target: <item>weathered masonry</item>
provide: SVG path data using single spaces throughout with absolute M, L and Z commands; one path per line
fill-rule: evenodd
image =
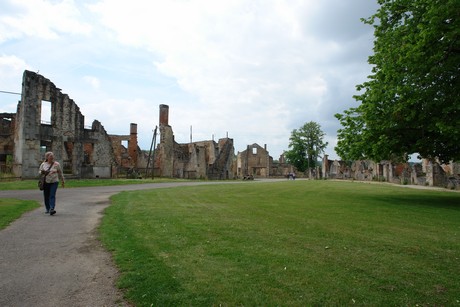
M 160 141 L 155 152 L 155 160 L 154 162 L 156 175 L 162 177 L 168 177 L 192 179 L 234 179 L 234 154 L 233 139 L 227 138 L 220 139 L 217 143 L 213 140 L 186 143 L 181 145 L 175 141 L 173 131 L 169 123 L 169 106 L 162 104 L 160 107 L 159 123 L 160 137 Z
M 126 171 L 140 177 L 148 164 L 149 154 L 138 147 L 137 124 L 131 123 L 129 135 L 109 135 L 100 122 L 95 120 L 90 127 L 85 127 L 84 117 L 76 103 L 49 80 L 39 74 L 29 71 L 24 71 L 21 98 L 18 104 L 16 113 L 0 113 L 0 171 L 7 172 L 24 179 L 37 177 L 39 166 L 46 151 L 53 151 L 57 160 L 62 163 L 65 175 L 77 178 L 113 178 Z M 160 131 L 161 139 L 154 154 L 153 168 L 155 175 L 163 177 L 221 179 L 231 179 L 235 177 L 235 169 L 233 139 L 223 138 L 216 142 L 212 140 L 181 144 L 175 142 L 172 130 L 168 123 L 169 106 L 160 104 Z M 49 107 L 49 118 L 43 118 L 45 108 Z
M 265 143 L 263 147 L 255 143 L 251 145 L 247 145 L 247 149 L 237 154 L 237 178 L 244 178 L 251 175 L 254 178 L 285 177 L 290 173 L 294 172 L 295 168 L 291 165 L 287 163 L 283 152 L 278 161 L 274 161 L 272 156 L 270 156 Z
M 453 162 L 446 164 L 441 164 L 424 159 L 421 163 L 393 163 L 390 161 L 382 161 L 378 163 L 368 160 L 354 161 L 350 163 L 334 160 L 328 160 L 328 156 L 325 155 L 322 162 L 322 177 L 325 179 L 348 179 L 364 181 L 370 181 L 375 180 L 401 184 L 424 185 L 429 186 L 442 187 L 450 189 L 460 189 L 460 164 Z M 320 176 L 318 171 L 318 179 Z
M 16 113 L 0 113 L 0 172 L 13 174 L 23 179 L 36 178 L 39 166 L 46 151 L 53 151 L 58 161 L 62 163 L 66 177 L 79 178 L 112 178 L 129 171 L 137 176 L 143 176 L 146 165 L 153 164 L 154 176 L 179 178 L 228 179 L 241 178 L 245 175 L 260 177 L 283 176 L 293 168 L 281 160 L 274 162 L 267 149 L 255 144 L 251 145 L 236 157 L 234 153 L 233 139 L 223 137 L 217 141 L 209 140 L 180 144 L 175 142 L 173 131 L 168 121 L 169 109 L 168 105 L 160 105 L 159 123 L 160 141 L 155 151 L 152 164 L 148 163 L 149 155 L 138 147 L 137 124 L 131 123 L 129 135 L 109 135 L 100 122 L 95 120 L 90 127 L 85 127 L 84 117 L 76 103 L 52 82 L 43 76 L 30 71 L 24 71 L 21 98 L 18 104 Z
M 90 127 L 84 127 L 84 117 L 76 104 L 68 95 L 63 93 L 49 80 L 35 72 L 25 71 L 23 77 L 21 100 L 19 101 L 16 114 L 0 114 L 1 124 L 0 151 L 0 163 L 6 165 L 6 160 L 12 160 L 12 170 L 15 176 L 26 179 L 37 177 L 38 168 L 46 151 L 54 151 L 57 160 L 63 164 L 65 174 L 80 178 L 107 178 L 115 176 L 120 166 L 136 168 L 140 153 L 137 144 L 137 128 L 136 124 L 131 124 L 131 132 L 129 136 L 109 136 L 100 122 L 95 120 Z M 50 119 L 42 121 L 42 113 L 46 104 L 50 107 Z M 119 144 L 128 139 L 128 150 Z
M 269 154 L 269 153 L 265 144 L 263 148 L 256 143 L 247 146 L 247 149 L 237 154 L 237 175 L 239 178 L 243 178 L 246 176 L 260 177 L 267 178 L 271 175 L 271 171 L 273 163 L 273 158 Z

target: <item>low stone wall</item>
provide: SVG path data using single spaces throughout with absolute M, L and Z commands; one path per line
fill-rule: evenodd
M 452 162 L 448 164 L 439 165 L 441 164 L 423 159 L 422 163 L 393 163 L 389 161 L 374 162 L 369 160 L 364 160 L 349 162 L 334 160 L 328 160 L 327 155 L 323 158 L 322 169 L 322 178 L 329 179 L 347 179 L 363 181 L 382 181 L 400 184 L 422 185 L 438 187 L 460 190 L 460 167 L 459 163 Z

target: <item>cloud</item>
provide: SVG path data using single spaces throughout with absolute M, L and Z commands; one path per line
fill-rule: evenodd
M 86 83 L 90 85 L 93 89 L 99 89 L 100 87 L 100 81 L 97 77 L 91 76 L 84 76 L 83 79 Z
M 359 13 L 365 15 L 370 5 L 359 11 L 365 1 L 359 1 L 352 7 L 342 1 L 329 1 L 319 4 L 315 1 L 222 1 L 217 2 L 201 1 L 174 2 L 154 1 L 131 1 L 128 8 L 123 2 L 102 1 L 92 7 L 93 12 L 99 13 L 102 24 L 112 30 L 121 43 L 137 48 L 144 47 L 161 56 L 155 63 L 159 72 L 175 79 L 182 89 L 198 97 L 204 114 L 215 116 L 206 116 L 193 111 L 194 117 L 203 120 L 208 117 L 208 123 L 221 132 L 225 127 L 219 127 L 221 122 L 238 135 L 247 136 L 243 141 L 251 143 L 248 138 L 263 134 L 268 138 L 270 129 L 286 132 L 285 140 L 289 138 L 289 131 L 300 126 L 310 118 L 322 121 L 334 116 L 323 112 L 331 104 L 341 103 L 332 99 L 330 89 L 344 90 L 330 84 L 337 81 L 333 71 L 348 70 L 347 63 L 365 61 L 370 42 L 364 47 L 361 37 L 371 32 L 361 25 L 357 14 L 347 14 L 343 12 L 358 9 Z M 224 117 L 249 125 L 248 129 L 234 125 L 230 126 Z M 362 50 L 356 55 L 355 50 Z M 257 129 L 254 125 L 262 126 Z
M 88 34 L 91 30 L 89 24 L 79 21 L 80 15 L 79 11 L 72 0 L 66 0 L 54 3 L 42 0 L 15 0 L 5 2 L 5 10 L 0 15 L 0 42 L 12 39 L 17 39 L 26 36 L 31 36 L 46 39 L 56 39 L 61 35 L 65 33 L 76 34 Z
M 158 120 L 158 104 L 170 104 L 170 121 L 179 142 L 188 142 L 192 125 L 195 140 L 225 137 L 228 133 L 235 141 L 236 150 L 244 150 L 247 144 L 266 144 L 274 159 L 287 148 L 291 131 L 312 120 L 318 122 L 326 132 L 329 143 L 334 144 L 338 123 L 333 115 L 356 103 L 352 98 L 356 84 L 363 83 L 370 70 L 366 62 L 372 46 L 372 28 L 361 23 L 358 18 L 371 16 L 377 5 L 375 1 L 363 0 L 344 1 L 338 0 L 256 0 L 252 1 L 238 0 L 145 1 L 97 0 L 85 3 L 71 1 L 20 0 L 6 2 L 0 13 L 0 45 L 8 57 L 12 56 L 41 72 L 75 100 L 88 120 L 94 118 L 100 120 L 109 133 L 125 133 L 130 127 L 126 121 L 138 123 L 139 136 L 142 148 L 150 147 L 151 131 Z M 329 146 L 328 151 L 333 155 L 333 147 Z
M 20 96 L 12 93 L 21 93 L 22 76 L 25 69 L 29 69 L 29 67 L 24 60 L 13 55 L 0 55 L 0 103 L 0 112 L 4 112 L 11 113 L 15 112 L 17 106 L 17 102 L 20 100 Z
M 12 79 L 12 75 L 16 77 L 21 76 L 22 78 L 23 71 L 29 67 L 24 60 L 14 55 L 0 55 L 0 76 L 1 84 L 4 86 L 9 83 L 13 84 Z M 14 88 L 17 88 L 18 84 L 14 81 Z

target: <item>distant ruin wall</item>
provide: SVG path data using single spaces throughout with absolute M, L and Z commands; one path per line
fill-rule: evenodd
M 154 167 L 156 175 L 161 177 L 194 179 L 231 179 L 234 177 L 233 166 L 233 159 L 234 155 L 233 140 L 228 138 L 220 139 L 218 143 L 212 140 L 186 143 L 181 145 L 175 141 L 172 128 L 168 125 L 169 109 L 168 105 L 160 105 L 159 123 L 160 141 L 155 151 Z
M 459 163 L 452 162 L 445 165 L 441 165 L 436 162 L 431 162 L 423 159 L 422 163 L 393 163 L 389 161 L 383 161 L 379 163 L 367 160 L 360 160 L 347 163 L 343 161 L 333 160 L 328 160 L 328 156 L 325 154 L 322 164 L 322 177 L 326 179 L 349 179 L 363 181 L 381 181 L 399 184 L 404 184 L 422 185 L 452 189 L 460 189 L 460 170 Z
M 237 158 L 237 162 L 238 166 L 237 171 L 237 177 L 242 178 L 249 175 L 258 178 L 267 178 L 271 176 L 276 176 L 281 172 L 273 168 L 273 158 L 269 154 L 265 144 L 264 148 L 257 144 L 253 144 L 247 146 L 246 150 L 238 153 Z

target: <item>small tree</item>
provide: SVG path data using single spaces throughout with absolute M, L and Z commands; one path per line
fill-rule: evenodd
M 318 123 L 312 121 L 307 123 L 298 129 L 294 129 L 291 134 L 289 146 L 289 150 L 285 154 L 287 162 L 295 166 L 297 170 L 303 172 L 315 167 L 319 156 L 324 150 L 328 144 L 323 141 L 325 134 Z

